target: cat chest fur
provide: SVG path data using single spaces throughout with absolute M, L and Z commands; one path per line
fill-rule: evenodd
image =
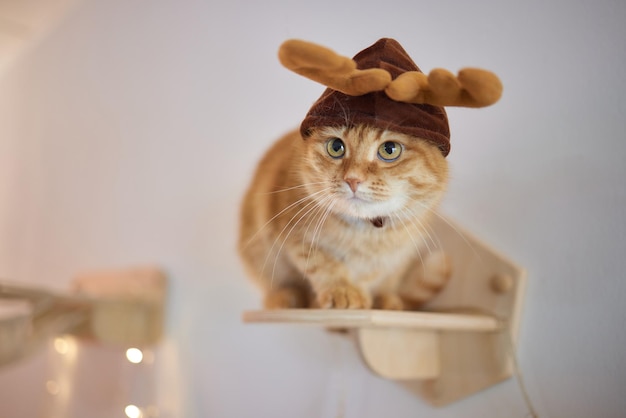
M 377 227 L 367 220 L 361 220 L 349 226 L 345 226 L 345 221 L 330 216 L 323 227 L 315 234 L 306 233 L 301 239 L 309 244 L 304 246 L 311 250 L 301 255 L 307 258 L 305 266 L 313 268 L 318 263 L 339 262 L 351 281 L 365 285 L 375 286 L 389 277 L 402 274 L 410 263 L 420 257 L 417 243 L 422 241 L 418 231 L 411 231 L 388 220 L 382 227 Z M 307 271 L 302 272 L 306 277 Z

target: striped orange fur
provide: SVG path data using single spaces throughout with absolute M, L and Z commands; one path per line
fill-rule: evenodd
M 316 128 L 304 140 L 298 132 L 291 132 L 276 142 L 261 160 L 242 204 L 239 244 L 239 251 L 248 273 L 264 292 L 264 303 L 267 308 L 321 307 L 326 308 L 371 308 L 399 309 L 417 306 L 432 297 L 445 283 L 449 274 L 446 258 L 436 251 L 436 238 L 429 229 L 428 223 L 445 191 L 448 180 L 447 162 L 439 149 L 430 143 L 404 134 L 361 125 L 351 128 Z

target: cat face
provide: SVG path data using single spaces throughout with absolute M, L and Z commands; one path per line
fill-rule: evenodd
M 441 199 L 447 185 L 447 162 L 437 147 L 423 140 L 399 133 L 361 125 L 353 128 L 339 128 L 327 127 L 313 130 L 304 142 L 303 160 L 300 174 L 309 194 L 330 211 L 348 218 L 366 219 L 370 220 L 382 217 L 407 219 L 419 216 L 428 211 Z

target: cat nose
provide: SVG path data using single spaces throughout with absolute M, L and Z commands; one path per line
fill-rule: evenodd
M 358 186 L 362 181 L 361 179 L 349 177 L 344 179 L 347 184 L 348 184 L 353 193 L 355 193 L 357 190 Z

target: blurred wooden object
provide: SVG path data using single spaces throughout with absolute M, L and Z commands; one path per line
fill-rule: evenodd
M 42 346 L 49 338 L 63 334 L 70 334 L 103 343 L 131 346 L 149 345 L 158 342 L 163 333 L 166 290 L 166 276 L 157 268 L 136 268 L 135 269 L 104 271 L 81 275 L 73 281 L 73 292 L 65 294 L 9 282 L 0 282 L 0 365 L 7 364 L 27 355 Z
M 307 310 L 248 311 L 242 315 L 245 322 L 310 324 L 330 328 L 348 328 L 354 338 L 365 363 L 380 376 L 397 381 L 432 404 L 442 406 L 478 392 L 512 376 L 514 369 L 514 358 L 526 278 L 525 271 L 445 218 L 439 218 L 432 227 L 441 247 L 451 258 L 453 265 L 451 280 L 442 293 L 420 312 L 406 312 L 367 310 Z

